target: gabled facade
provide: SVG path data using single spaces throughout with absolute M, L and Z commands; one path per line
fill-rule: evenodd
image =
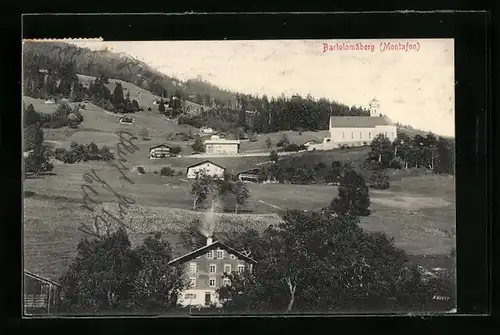
M 211 155 L 231 155 L 238 154 L 240 146 L 240 140 L 230 140 L 219 137 L 221 136 L 214 135 L 208 140 L 204 141 L 205 146 L 205 150 L 206 154 Z
M 171 155 L 171 147 L 165 144 L 160 144 L 149 149 L 150 157 L 150 159 L 158 159 L 168 157 L 172 156 Z
M 214 177 L 219 178 L 224 178 L 224 174 L 226 170 L 225 168 L 219 165 L 207 160 L 190 166 L 186 170 L 188 179 L 196 179 L 198 175 L 203 174 Z
M 188 288 L 181 292 L 178 298 L 178 303 L 183 306 L 209 306 L 214 305 L 220 307 L 221 303 L 216 290 L 225 285 L 230 285 L 229 279 L 224 278 L 224 273 L 230 274 L 235 272 L 252 271 L 253 267 L 256 261 L 240 252 L 218 241 L 212 242 L 212 238 L 207 238 L 207 244 L 203 247 L 171 261 L 169 264 L 174 265 L 182 264 L 184 268 L 184 280 L 190 284 Z
M 49 314 L 57 311 L 60 299 L 60 292 L 61 285 L 58 283 L 25 270 L 24 273 L 24 278 L 23 282 L 24 286 L 23 292 L 24 296 L 24 311 L 28 314 Z
M 264 173 L 262 169 L 256 168 L 241 172 L 238 174 L 238 178 L 240 181 L 247 182 L 247 181 L 254 182 L 259 182 Z

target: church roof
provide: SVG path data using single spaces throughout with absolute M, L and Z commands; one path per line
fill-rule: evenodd
M 392 121 L 386 116 L 370 117 L 372 116 L 330 116 L 330 128 L 361 128 L 366 127 L 371 128 L 377 126 L 383 126 L 394 125 Z

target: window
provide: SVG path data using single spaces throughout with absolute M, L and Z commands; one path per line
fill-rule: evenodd
M 352 130 L 351 135 L 351 139 L 354 139 L 354 133 Z
M 360 139 L 362 139 L 362 132 L 360 132 Z
M 209 251 L 206 256 L 208 260 L 209 259 L 213 259 L 213 251 Z
M 214 264 L 210 264 L 209 271 L 211 273 L 216 273 L 216 265 Z
M 371 139 L 371 132 L 369 132 L 369 139 Z
M 384 132 L 384 136 L 387 137 L 387 132 Z
M 238 273 L 240 273 L 240 274 L 244 272 L 245 266 L 243 265 L 238 265 Z
M 345 132 L 342 132 L 342 137 L 344 140 L 345 136 Z
M 195 263 L 190 263 L 189 268 L 189 272 L 192 273 L 196 273 L 197 269 L 197 264 Z
M 230 274 L 231 272 L 231 265 L 229 264 L 225 264 L 224 267 L 224 273 Z
M 216 285 L 216 279 L 214 278 L 210 278 L 209 281 L 209 287 L 215 287 Z
M 223 259 L 224 257 L 224 250 L 217 250 L 217 259 Z
M 236 256 L 234 254 L 230 254 L 230 259 L 236 259 Z
M 186 293 L 184 296 L 185 299 L 196 299 L 196 294 L 190 293 Z
M 189 279 L 189 283 L 190 287 L 195 287 L 196 285 L 196 277 L 190 277 Z
M 230 280 L 228 278 L 224 278 L 223 281 L 223 285 L 225 286 L 229 286 L 230 284 Z
M 392 137 L 395 138 L 395 135 L 393 131 L 392 133 Z

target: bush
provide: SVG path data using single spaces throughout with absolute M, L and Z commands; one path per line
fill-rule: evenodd
M 389 164 L 389 168 L 396 169 L 402 169 L 404 164 L 403 164 L 402 160 L 398 157 L 397 157 L 393 159 L 392 159 L 390 163 Z
M 139 166 L 138 168 L 137 166 L 137 171 L 141 174 L 145 174 L 145 169 L 143 167 Z
M 177 155 L 181 153 L 182 152 L 182 148 L 178 146 L 175 146 L 171 148 L 170 153 L 174 155 Z
M 383 171 L 376 171 L 373 175 L 369 186 L 372 188 L 377 189 L 388 189 L 390 186 L 389 178 L 385 172 Z
M 175 170 L 169 167 L 163 167 L 160 172 L 160 175 L 163 176 L 174 176 L 175 174 Z
M 296 144 L 292 143 L 287 145 L 283 148 L 283 151 L 288 152 L 296 152 L 300 150 L 300 147 Z
M 277 143 L 277 147 L 285 147 L 290 144 L 288 137 L 286 134 L 283 134 L 279 141 Z
M 93 142 L 87 145 L 79 144 L 75 142 L 72 142 L 69 150 L 62 148 L 57 148 L 54 153 L 54 158 L 68 164 L 73 164 L 82 161 L 106 161 L 113 160 L 114 156 L 107 147 L 104 146 L 100 148 Z

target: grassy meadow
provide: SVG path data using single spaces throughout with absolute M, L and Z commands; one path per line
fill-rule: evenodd
M 77 243 L 86 235 L 77 229 L 82 224 L 91 225 L 95 214 L 82 207 L 83 201 L 82 185 L 86 184 L 83 175 L 94 169 L 99 177 L 121 194 L 134 200 L 126 215 L 135 231 L 129 234 L 135 244 L 150 234 L 158 231 L 165 232 L 177 256 L 188 251 L 179 243 L 178 234 L 192 219 L 207 219 L 204 207 L 193 212 L 190 182 L 185 179 L 186 168 L 207 158 L 185 157 L 192 152 L 190 146 L 194 141 L 172 140 L 170 135 L 177 133 L 197 133 L 198 129 L 169 120 L 159 113 L 152 101 L 158 97 L 130 83 L 121 82 L 126 92 L 146 110 L 132 114 L 134 121 L 133 125 L 121 125 L 117 121 L 120 116 L 88 103 L 82 112 L 84 120 L 78 129 L 44 129 L 45 141 L 52 146 L 68 148 L 72 141 L 85 144 L 93 142 L 100 146 L 105 145 L 114 151 L 119 140 L 116 131 L 127 130 L 139 136 L 136 141 L 139 150 L 126 156 L 127 175 L 134 184 L 119 179 L 120 173 L 113 167 L 101 162 L 65 164 L 54 160 L 54 173 L 24 180 L 24 266 L 31 271 L 56 279 L 64 272 L 75 257 Z M 395 244 L 413 255 L 447 254 L 455 244 L 455 179 L 445 176 L 415 174 L 403 175 L 397 173 L 391 177 L 391 188 L 382 191 L 370 190 L 372 215 L 361 219 L 361 226 L 368 231 L 382 231 L 395 238 Z M 279 216 L 284 209 L 315 210 L 327 205 L 337 194 L 336 186 L 275 184 L 248 184 L 251 196 L 239 215 L 233 213 L 233 206 L 229 204 L 226 212 L 215 214 L 216 230 L 242 229 L 247 226 L 262 229 L 280 220 Z M 299 153 L 317 162 L 321 161 L 329 166 L 333 160 L 346 161 L 359 161 L 366 157 L 367 148 Z M 217 157 L 209 159 L 225 167 L 229 173 L 237 173 L 269 162 L 267 156 Z M 269 152 L 276 149 L 276 144 L 282 136 L 283 132 L 258 135 L 255 142 L 241 142 L 241 152 Z M 183 157 L 149 160 L 149 148 L 162 143 L 181 146 Z M 102 187 L 96 187 L 97 194 L 91 198 L 100 200 L 95 212 L 105 208 L 115 213 L 117 197 Z M 302 144 L 311 140 L 321 141 L 327 131 L 299 132 L 285 132 L 291 143 Z M 44 100 L 24 97 L 25 105 L 32 104 L 38 112 L 51 113 L 57 109 L 57 104 L 45 104 Z M 164 165 L 184 173 L 178 177 L 160 177 L 159 172 Z M 139 166 L 144 167 L 147 173 L 141 176 L 133 169 Z M 148 130 L 148 140 L 139 135 L 144 127 Z M 93 77 L 79 76 L 81 81 L 88 84 Z M 267 148 L 265 142 L 269 136 L 273 147 Z M 116 80 L 110 80 L 109 88 L 113 91 Z

